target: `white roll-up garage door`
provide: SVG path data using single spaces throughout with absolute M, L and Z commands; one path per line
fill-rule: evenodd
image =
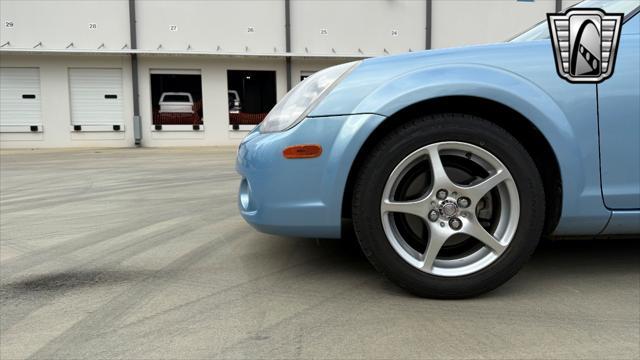
M 70 68 L 69 72 L 71 111 L 71 121 L 76 130 L 85 130 L 92 127 L 118 130 L 122 130 L 123 118 L 122 83 L 122 69 Z
M 41 120 L 40 85 L 40 76 L 38 68 L 0 68 L 0 132 L 42 131 Z

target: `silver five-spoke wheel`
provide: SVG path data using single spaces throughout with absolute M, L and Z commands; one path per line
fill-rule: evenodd
M 386 237 L 394 249 L 402 259 L 414 267 L 429 274 L 450 277 L 467 275 L 486 268 L 506 251 L 518 227 L 520 203 L 515 181 L 509 171 L 501 161 L 485 149 L 465 142 L 448 141 L 427 145 L 406 156 L 390 174 L 384 188 L 380 205 L 381 220 Z

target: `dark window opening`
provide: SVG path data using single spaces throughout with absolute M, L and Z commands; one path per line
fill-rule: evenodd
M 276 75 L 275 71 L 261 71 L 227 70 L 229 123 L 235 129 L 239 128 L 239 125 L 257 125 L 265 118 L 267 114 L 275 105 L 277 100 L 276 91 Z
M 162 125 L 203 125 L 202 88 L 201 75 L 163 74 L 151 74 L 151 89 L 152 111 L 153 117 L 152 124 L 156 125 L 156 129 Z

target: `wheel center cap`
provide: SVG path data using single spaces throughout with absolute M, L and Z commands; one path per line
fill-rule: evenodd
M 458 207 L 455 203 L 451 202 L 447 202 L 441 205 L 441 210 L 442 214 L 448 217 L 452 217 L 453 216 L 457 213 L 458 209 Z

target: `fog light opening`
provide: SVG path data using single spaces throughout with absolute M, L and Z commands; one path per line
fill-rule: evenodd
M 239 197 L 239 201 L 243 211 L 251 211 L 251 189 L 249 184 L 246 178 L 243 178 L 240 185 Z

